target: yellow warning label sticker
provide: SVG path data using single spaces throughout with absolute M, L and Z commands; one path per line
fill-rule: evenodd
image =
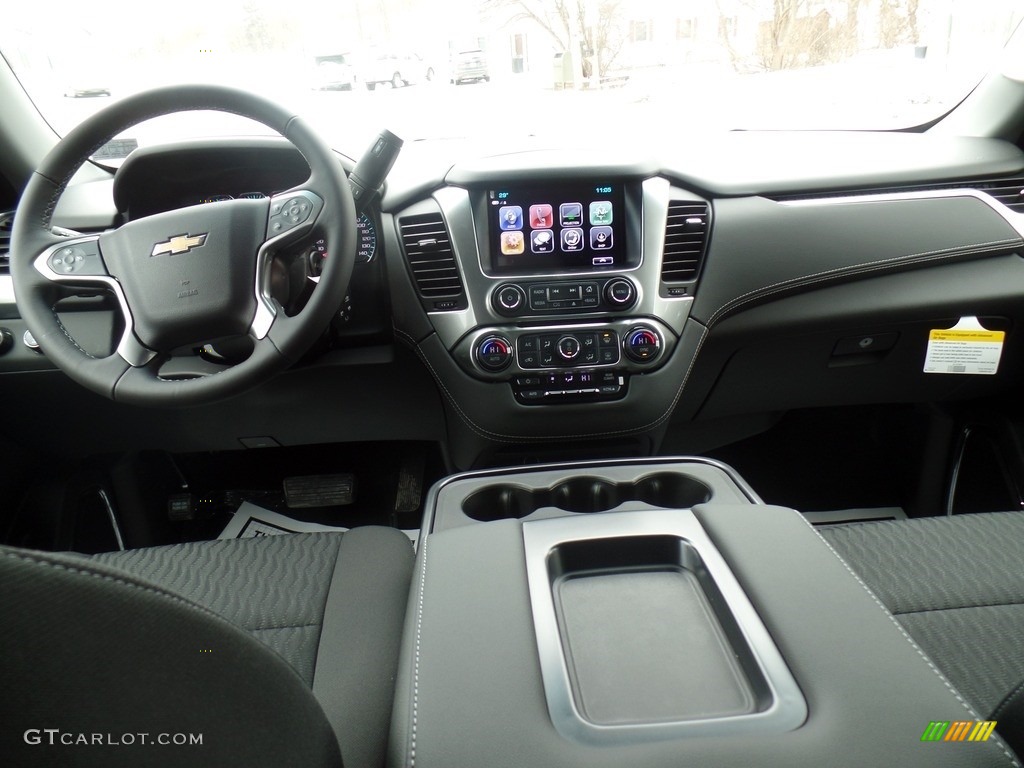
M 944 329 L 946 330 L 934 330 L 930 331 L 929 340 L 933 342 L 938 341 L 973 342 L 992 342 L 1002 344 L 1005 337 L 1005 332 L 1001 331 Z
M 993 375 L 997 373 L 1005 336 L 1004 331 L 992 331 L 982 328 L 975 318 L 965 318 L 952 329 L 935 329 L 930 331 L 929 340 L 924 368 L 924 373 L 974 375 Z

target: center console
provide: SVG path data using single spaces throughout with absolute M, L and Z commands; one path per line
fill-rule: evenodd
M 700 329 L 687 321 L 710 228 L 710 205 L 691 192 L 676 188 L 641 164 L 608 162 L 600 165 L 575 165 L 562 156 L 546 165 L 540 154 L 531 154 L 528 167 L 515 157 L 499 157 L 455 167 L 430 197 L 396 213 L 396 222 L 411 281 L 394 285 L 397 326 L 415 339 L 417 349 L 436 378 L 457 423 L 475 436 L 456 436 L 456 444 L 479 438 L 496 442 L 626 433 L 641 435 L 668 417 L 698 343 Z M 415 318 L 409 306 L 424 310 Z
M 919 740 L 930 720 L 971 720 L 969 712 L 889 615 L 797 512 L 764 505 L 730 468 L 704 459 L 681 458 L 557 465 L 465 473 L 438 482 L 429 496 L 408 613 L 389 750 L 390 766 L 633 766 L 1004 765 L 1008 758 L 996 741 L 957 750 Z

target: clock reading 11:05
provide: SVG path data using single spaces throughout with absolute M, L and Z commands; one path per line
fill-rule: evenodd
M 612 186 L 596 186 L 595 189 L 595 193 L 600 194 L 610 194 L 612 191 Z

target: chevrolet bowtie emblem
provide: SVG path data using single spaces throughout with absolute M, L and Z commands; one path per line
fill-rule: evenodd
M 151 255 L 153 257 L 166 254 L 175 255 L 186 253 L 205 244 L 208 234 L 205 233 L 193 236 L 189 235 L 178 235 L 171 237 L 168 241 L 155 244 Z

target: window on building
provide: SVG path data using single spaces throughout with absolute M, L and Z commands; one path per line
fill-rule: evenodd
M 651 41 L 653 37 L 652 22 L 648 20 L 635 20 L 630 22 L 630 42 L 646 42 Z
M 526 71 L 527 61 L 527 42 L 525 33 L 516 33 L 511 35 L 510 42 L 513 73 L 521 73 Z
M 697 18 L 676 18 L 676 39 L 683 40 L 692 39 L 696 37 L 697 25 Z

